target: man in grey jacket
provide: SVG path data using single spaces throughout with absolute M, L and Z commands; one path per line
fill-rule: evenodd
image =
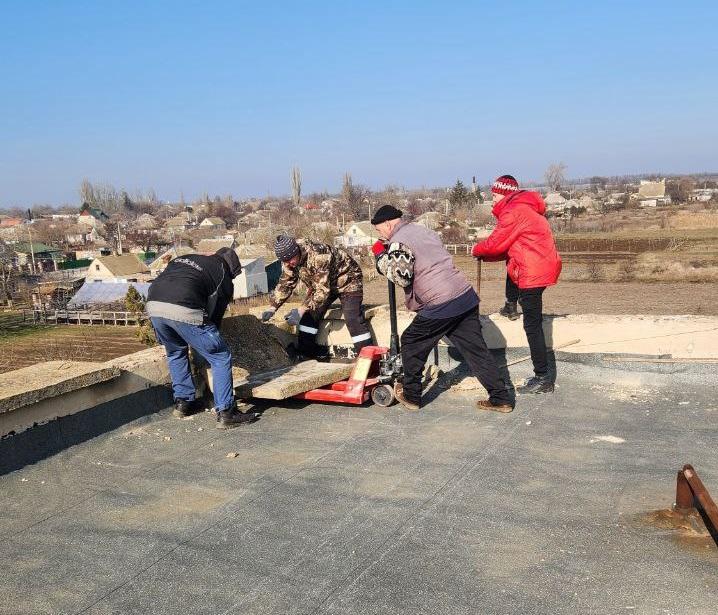
M 513 407 L 507 387 L 483 338 L 478 312 L 479 297 L 466 278 L 456 267 L 451 256 L 444 248 L 438 235 L 422 226 L 401 220 L 403 213 L 394 207 L 386 205 L 378 209 L 371 221 L 381 238 L 373 247 L 378 272 L 404 289 L 406 307 L 417 315 L 401 336 L 403 370 L 403 383 L 396 387 L 396 397 L 407 409 L 416 410 L 420 408 L 423 370 L 430 351 L 442 337 L 446 336 L 465 358 L 472 371 L 489 393 L 489 399 L 477 402 L 478 409 L 511 412 Z

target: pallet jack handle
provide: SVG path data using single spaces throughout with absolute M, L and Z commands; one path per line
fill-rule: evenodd
M 388 281 L 388 290 L 390 319 L 390 352 L 391 356 L 395 356 L 399 354 L 400 350 L 398 331 L 397 320 L 396 295 L 396 288 L 393 282 Z

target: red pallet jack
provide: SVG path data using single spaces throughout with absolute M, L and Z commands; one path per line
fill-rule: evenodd
M 390 347 L 368 346 L 361 349 L 349 378 L 326 386 L 295 395 L 295 399 L 358 405 L 365 403 L 371 398 L 374 403 L 383 407 L 388 407 L 395 401 L 394 386 L 403 374 L 397 327 L 396 296 L 395 285 L 388 281 L 390 318 Z

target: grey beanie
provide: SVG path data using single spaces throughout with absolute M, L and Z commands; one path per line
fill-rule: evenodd
M 282 261 L 287 261 L 289 260 L 299 253 L 300 249 L 298 244 L 294 238 L 286 235 L 280 235 L 276 237 L 274 249 L 276 256 Z

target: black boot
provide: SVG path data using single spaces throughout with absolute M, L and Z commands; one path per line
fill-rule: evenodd
M 178 418 L 184 418 L 196 414 L 199 410 L 199 405 L 197 400 L 193 400 L 175 399 L 174 408 L 172 414 Z
M 503 307 L 499 311 L 499 315 L 506 317 L 510 320 L 515 320 L 521 317 L 518 312 L 517 307 L 517 302 L 511 302 L 507 301 Z
M 527 380 L 523 385 L 516 388 L 516 392 L 519 394 L 535 394 L 550 393 L 554 391 L 554 382 L 547 376 L 537 377 L 539 376 L 534 376 Z
M 253 423 L 257 418 L 257 414 L 252 412 L 243 413 L 238 411 L 234 405 L 228 409 L 216 412 L 217 423 L 216 427 L 219 429 L 227 429 L 235 427 L 239 425 Z

